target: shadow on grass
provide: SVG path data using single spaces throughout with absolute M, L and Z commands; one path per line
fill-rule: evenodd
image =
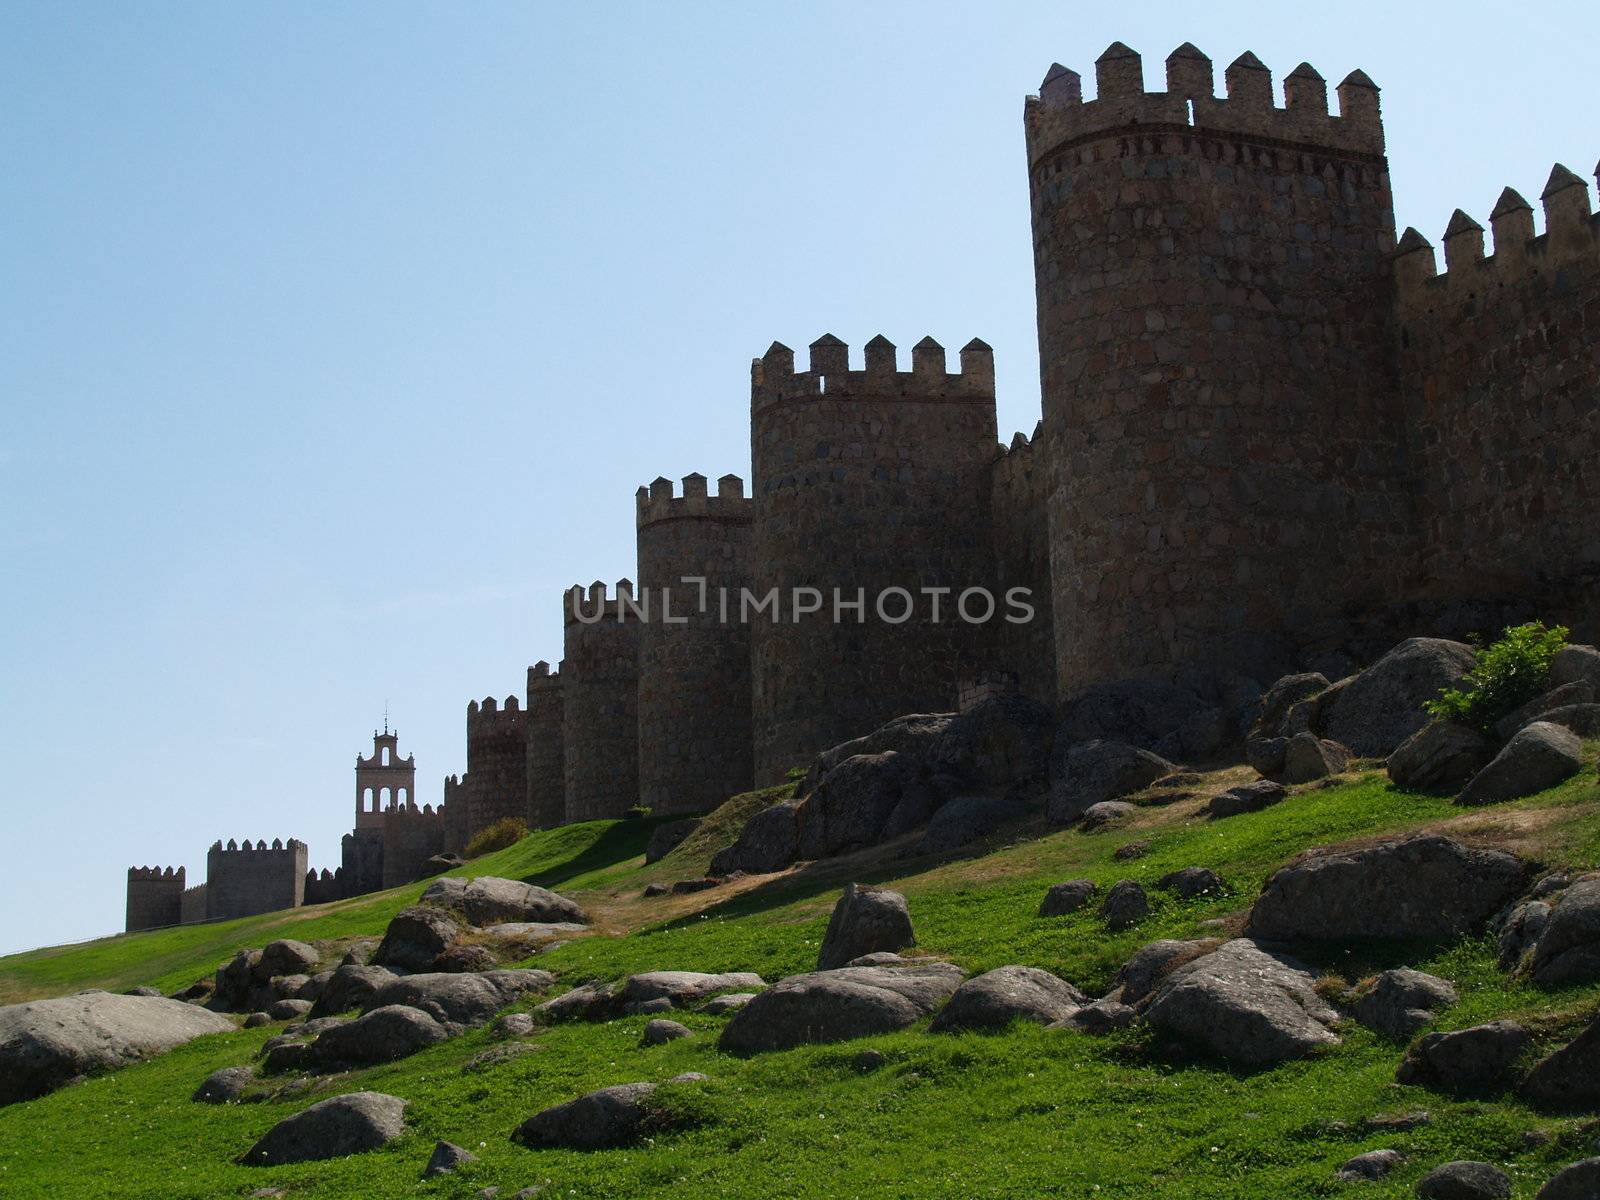
M 577 854 L 550 868 L 524 875 L 522 882 L 553 889 L 570 880 L 589 873 L 620 865 L 630 859 L 643 855 L 651 834 L 657 826 L 678 818 L 672 817 L 655 817 L 615 822 L 603 831 L 592 843 Z

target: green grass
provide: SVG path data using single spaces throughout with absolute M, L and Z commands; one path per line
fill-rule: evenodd
M 1022 1027 L 994 1035 L 931 1036 L 925 1030 L 739 1060 L 716 1052 L 717 1018 L 680 1016 L 699 1036 L 648 1050 L 638 1045 L 644 1017 L 542 1031 L 528 1054 L 479 1071 L 462 1068 L 494 1040 L 482 1029 L 396 1064 L 326 1080 L 319 1095 L 371 1087 L 408 1098 L 411 1134 L 386 1150 L 337 1162 L 264 1169 L 233 1164 L 258 1135 L 311 1098 L 221 1108 L 192 1104 L 187 1096 L 210 1069 L 247 1061 L 272 1028 L 213 1036 L 159 1059 L 0 1112 L 0 1196 L 242 1197 L 263 1186 L 306 1197 L 464 1197 L 543 1184 L 547 1196 L 1133 1197 L 1260 1198 L 1343 1196 L 1334 1168 L 1360 1151 L 1393 1145 L 1409 1160 L 1389 1181 L 1359 1186 L 1361 1197 L 1408 1197 L 1425 1169 L 1458 1156 L 1494 1161 L 1513 1173 L 1525 1198 L 1560 1165 L 1592 1152 L 1583 1116 L 1539 1113 L 1506 1096 L 1459 1101 L 1393 1083 L 1401 1048 L 1352 1025 L 1330 1053 L 1251 1076 L 1152 1055 L 1137 1032 L 1102 1039 Z M 1600 799 L 1592 771 L 1533 800 L 1465 814 L 1443 800 L 1397 792 L 1371 773 L 1337 788 L 1305 791 L 1266 811 L 1210 823 L 1185 806 L 1143 811 L 1133 827 L 1087 835 L 1020 825 L 958 859 L 938 862 L 873 853 L 757 882 L 738 894 L 638 900 L 643 882 L 699 874 L 716 845 L 710 833 L 646 870 L 639 863 L 650 822 L 594 823 L 540 834 L 468 866 L 465 873 L 514 875 L 573 893 L 620 935 L 582 938 L 538 959 L 568 983 L 658 968 L 759 970 L 770 979 L 811 967 L 837 887 L 848 878 L 892 883 L 908 895 L 922 948 L 976 971 L 1014 961 L 1040 965 L 1096 992 L 1135 948 L 1158 937 L 1222 935 L 1274 868 L 1303 849 L 1451 822 L 1462 837 L 1502 841 L 1553 866 L 1592 867 L 1600 839 Z M 318 910 L 125 937 L 0 960 L 0 985 L 17 995 L 89 986 L 182 985 L 244 946 L 277 936 L 370 937 L 421 885 Z M 1463 997 L 1438 1024 L 1457 1028 L 1509 1013 L 1530 1019 L 1547 1046 L 1594 1010 L 1600 987 L 1542 993 L 1501 975 L 1485 938 L 1445 946 L 1346 950 L 1318 962 L 1349 980 L 1399 959 L 1454 980 Z M 521 1150 L 507 1136 L 530 1113 L 595 1087 L 696 1070 L 711 1081 L 664 1092 L 666 1105 L 693 1123 L 624 1149 L 588 1153 Z M 1182 903 L 1156 892 L 1156 911 L 1135 929 L 1110 936 L 1090 911 L 1044 920 L 1034 914 L 1047 885 L 1069 877 L 1154 879 L 1181 865 L 1209 865 L 1227 880 L 1228 895 Z M 420 1171 L 437 1137 L 464 1144 L 482 1159 L 456 1178 L 420 1183 Z M 1363 1117 L 1419 1109 L 1433 1113 L 1432 1124 L 1400 1135 L 1362 1133 Z M 862 1075 L 852 1061 L 868 1045 L 886 1053 L 887 1066 Z M 1112 852 L 1134 838 L 1151 841 L 1146 857 L 1118 862 Z

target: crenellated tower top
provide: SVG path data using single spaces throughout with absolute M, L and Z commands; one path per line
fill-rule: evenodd
M 995 395 L 993 349 L 975 337 L 960 350 L 960 372 L 947 373 L 945 349 L 931 337 L 925 337 L 912 348 L 911 371 L 899 371 L 896 347 L 880 334 L 865 345 L 863 370 L 851 370 L 848 345 L 829 333 L 810 344 L 808 370 L 797 372 L 794 350 L 776 341 L 752 365 L 752 411 L 785 401 L 817 399 L 826 396 L 831 399 L 975 400 L 993 402 Z

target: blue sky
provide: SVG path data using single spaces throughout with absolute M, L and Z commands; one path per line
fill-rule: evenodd
M 995 346 L 1003 437 L 1039 417 L 1022 103 L 1054 59 L 1085 72 L 1113 38 L 1141 50 L 1152 88 L 1172 47 L 1192 39 L 1222 67 L 1250 48 L 1281 78 L 1306 58 L 1333 83 L 1360 65 L 1382 86 L 1398 218 L 1437 239 L 1457 204 L 1483 221 L 1504 184 L 1536 199 L 1554 160 L 1588 177 L 1597 154 L 1592 65 L 1600 18 L 1591 4 L 1452 5 L 686 4 L 76 4 L 14 0 L 0 8 L 0 732 L 6 857 L 0 880 L 0 952 L 120 930 L 126 866 L 186 864 L 197 883 L 212 839 L 302 837 L 316 866 L 333 866 L 353 813 L 353 762 L 388 705 L 428 800 L 463 763 L 466 700 L 521 691 L 527 663 L 560 657 L 560 590 L 633 573 L 633 489 L 658 475 L 748 473 L 748 362 L 776 338 L 800 349 L 826 330 L 859 347 L 880 331 L 902 348 L 930 333 L 952 351 L 976 334 Z

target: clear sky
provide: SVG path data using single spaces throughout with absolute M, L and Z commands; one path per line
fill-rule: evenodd
M 388 706 L 427 801 L 463 766 L 466 700 L 521 691 L 529 662 L 560 658 L 560 591 L 571 583 L 633 575 L 633 489 L 659 475 L 748 473 L 748 363 L 775 338 L 799 349 L 827 330 L 859 348 L 880 331 L 902 348 L 930 333 L 952 351 L 977 334 L 995 346 L 1003 437 L 1039 417 L 1022 103 L 1054 59 L 1084 72 L 1114 38 L 1144 53 L 1147 85 L 1159 88 L 1166 53 L 1191 39 L 1222 67 L 1249 48 L 1281 78 L 1306 58 L 1334 84 L 1357 65 L 1381 85 L 1398 216 L 1436 241 L 1457 204 L 1482 221 L 1507 183 L 1535 202 L 1554 160 L 1588 177 L 1600 148 L 1592 70 L 1600 13 L 1592 4 L 914 4 L 129 4 L 9 0 L 0 7 L 0 578 L 1 952 L 120 930 L 128 865 L 186 865 L 197 883 L 212 839 L 301 837 L 315 866 L 333 866 L 353 815 L 353 763 Z

